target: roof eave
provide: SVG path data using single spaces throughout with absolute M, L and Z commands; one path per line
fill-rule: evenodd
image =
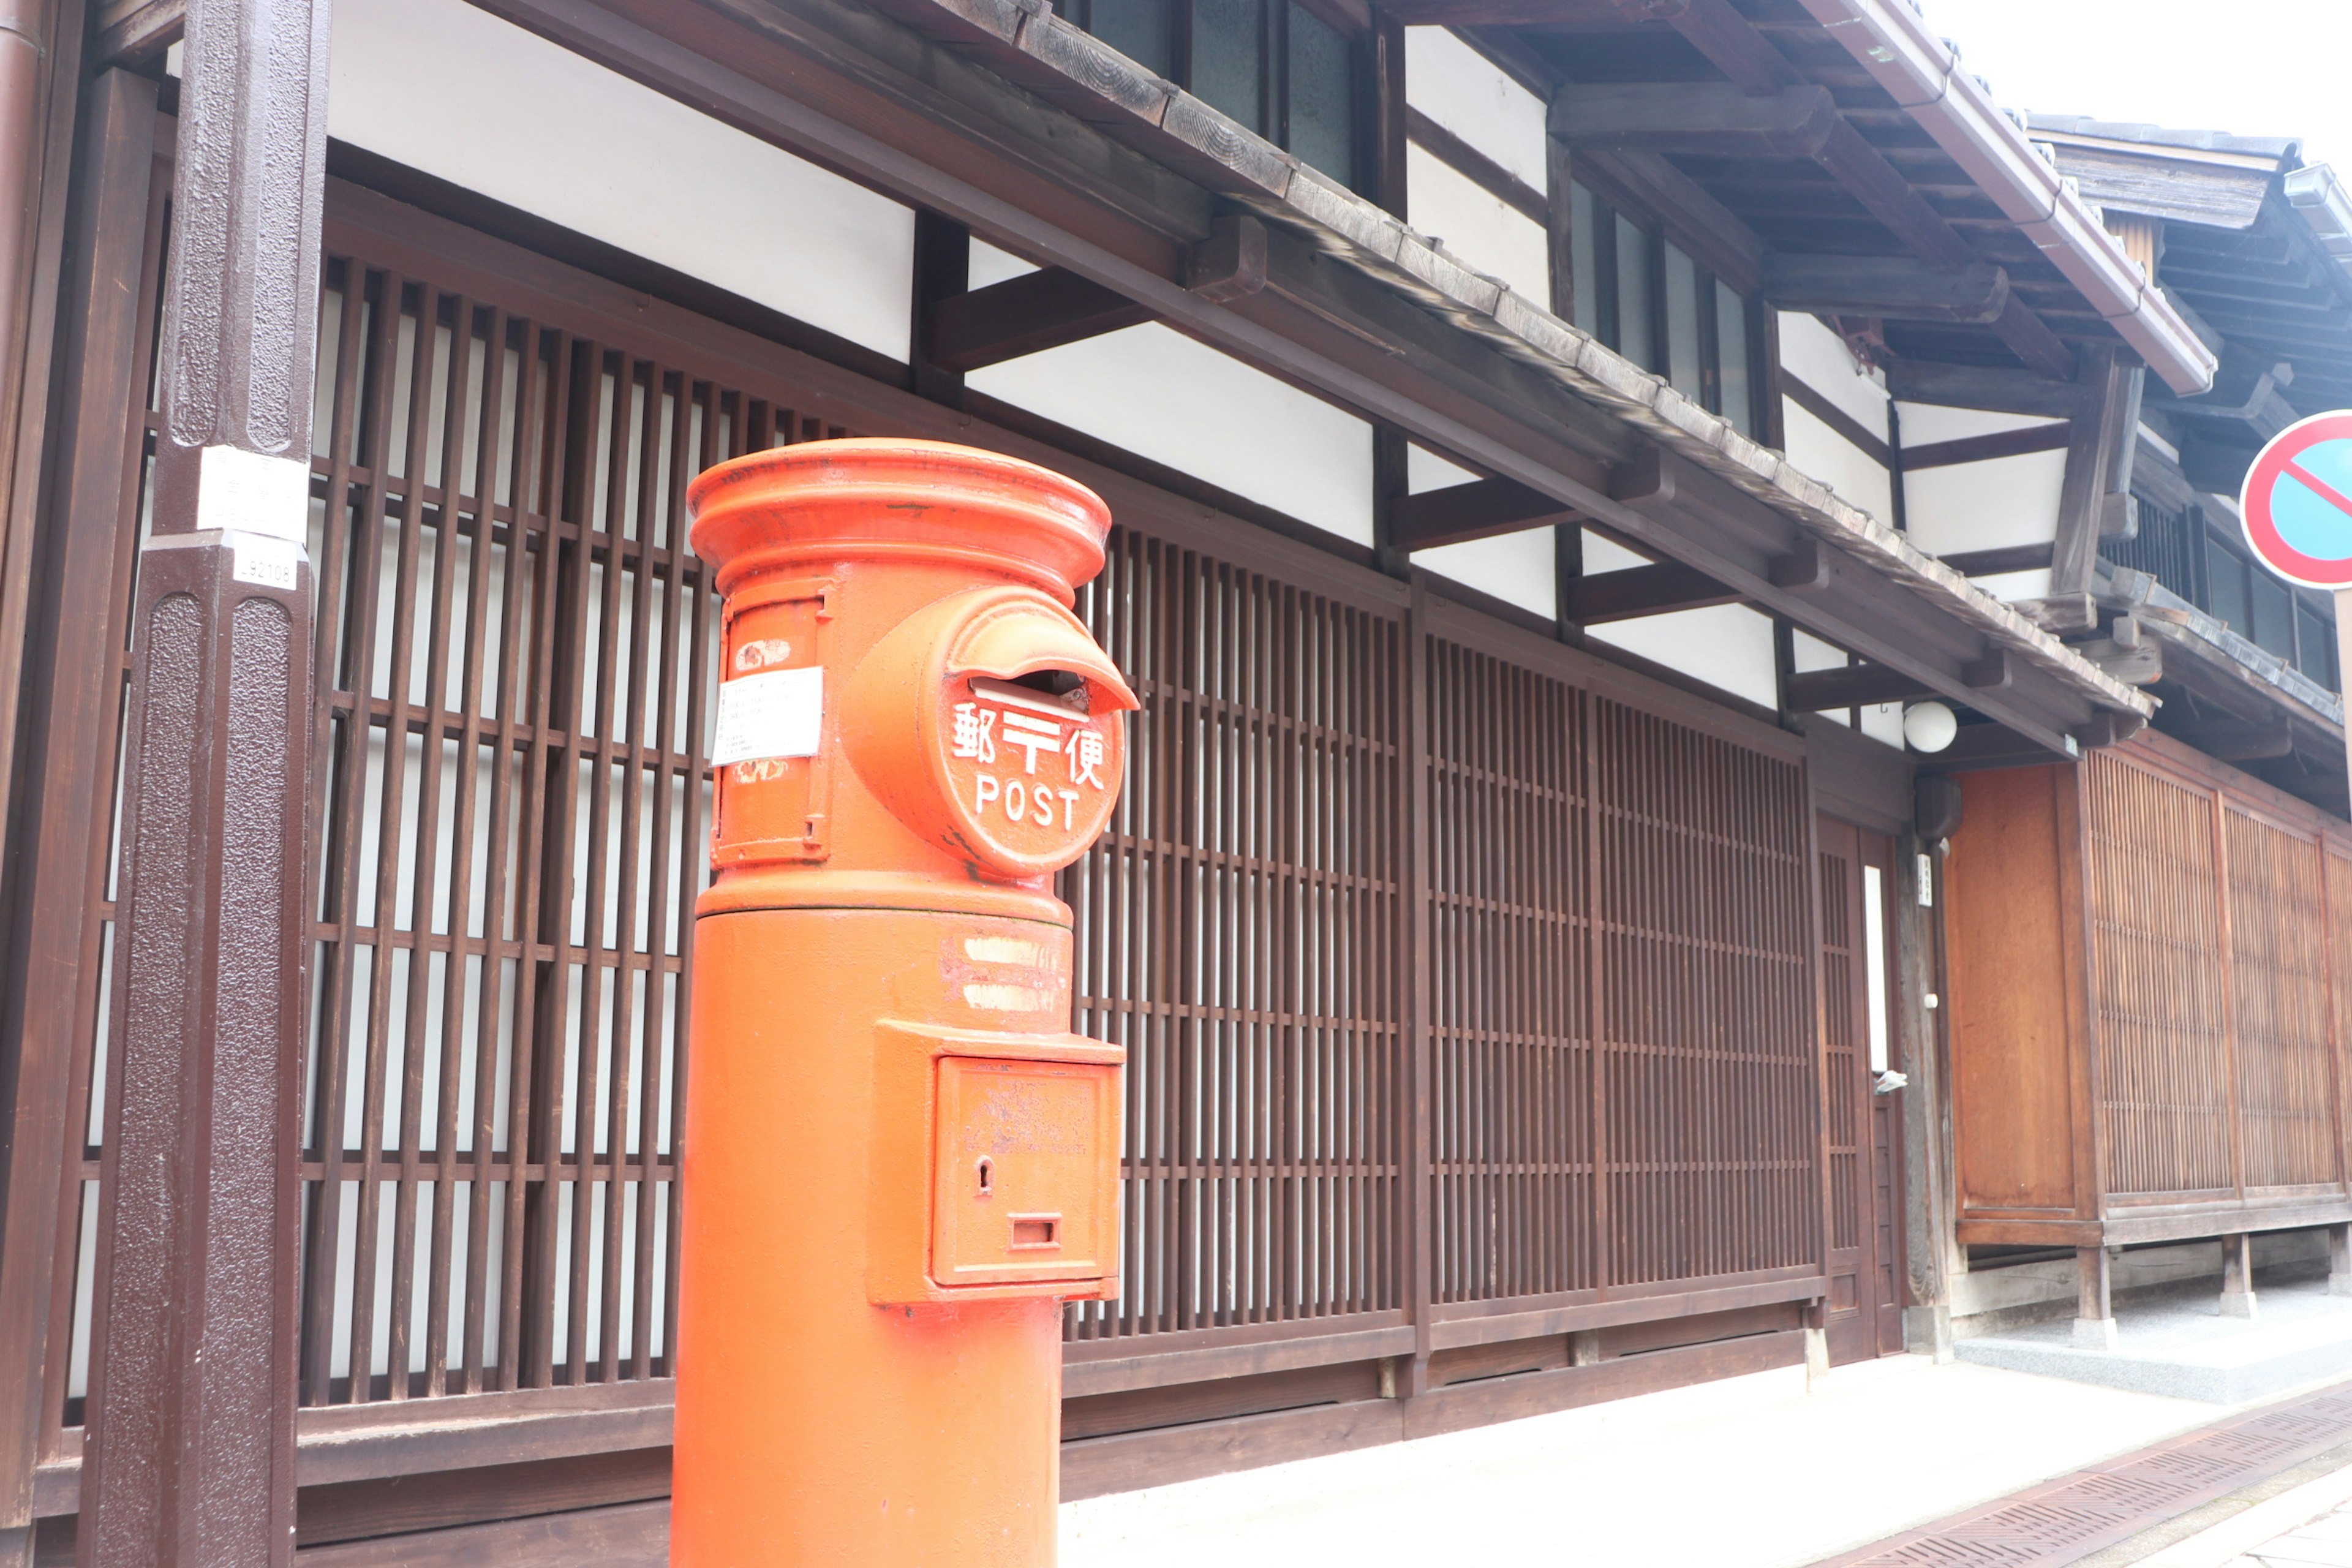
M 1801 0 L 1805 7 L 2032 241 L 2131 349 L 2178 395 L 2191 395 L 2210 388 L 2219 362 L 2087 207 L 2032 147 L 2026 132 L 2000 110 L 1918 14 L 1898 0 Z

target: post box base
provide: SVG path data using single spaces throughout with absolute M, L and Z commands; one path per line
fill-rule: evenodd
M 875 1136 L 878 1019 L 915 1017 L 968 1030 L 1066 1031 L 1069 1014 L 1067 925 L 934 910 L 834 908 L 710 913 L 698 921 L 687 1114 L 672 1562 L 683 1568 L 746 1568 L 765 1563 L 1044 1568 L 1055 1560 L 1061 1357 L 1059 1301 L 1049 1298 L 877 1304 L 869 1294 L 877 1207 L 929 1205 L 932 1177 Z

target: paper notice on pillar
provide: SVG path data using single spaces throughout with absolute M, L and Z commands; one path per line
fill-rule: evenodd
M 715 737 L 710 760 L 717 767 L 758 759 L 811 757 L 819 751 L 823 698 L 823 667 L 810 667 L 750 674 L 725 681 L 719 687 Z

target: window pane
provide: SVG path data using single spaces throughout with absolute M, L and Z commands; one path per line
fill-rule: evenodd
M 1345 184 L 1353 184 L 1352 70 L 1349 41 L 1339 31 L 1294 3 L 1288 6 L 1288 150 L 1305 163 Z
M 1091 0 L 1092 34 L 1147 69 L 1164 77 L 1173 74 L 1172 0 Z
M 1667 342 L 1665 357 L 1670 385 L 1696 403 L 1703 401 L 1699 333 L 1699 277 L 1694 259 L 1670 242 L 1664 247 Z
M 1598 208 L 1591 192 L 1581 184 L 1570 182 L 1572 296 L 1571 304 L 1573 324 L 1598 336 L 1600 319 L 1595 240 Z
M 2292 662 L 2294 652 L 2292 595 L 2287 586 L 2265 571 L 2252 572 L 2253 585 L 2253 630 L 2250 635 L 2263 649 Z
M 1203 100 L 1255 131 L 1264 131 L 1260 63 L 1263 47 L 1263 30 L 1259 0 L 1193 0 L 1192 91 Z
M 2211 615 L 2224 621 L 2242 636 L 2252 637 L 2245 588 L 2245 568 L 2240 558 L 2209 535 L 2206 542 L 2210 603 L 2205 606 Z
M 1749 384 L 1747 301 L 1727 285 L 1718 280 L 1716 287 L 1717 332 L 1723 415 L 1743 434 L 1753 436 L 1753 397 Z
M 2298 636 L 2297 667 L 2306 675 L 2324 685 L 2333 686 L 2329 655 L 2334 630 L 2325 616 L 2306 604 L 2298 601 L 2296 607 Z
M 1649 237 L 1632 224 L 1621 222 L 1616 225 L 1617 286 L 1619 352 L 1636 363 L 1652 370 L 1658 368 L 1654 352 L 1649 268 Z

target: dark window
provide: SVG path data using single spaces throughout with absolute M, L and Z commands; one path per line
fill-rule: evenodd
M 1675 389 L 1750 435 L 1755 430 L 1753 352 L 1756 315 L 1752 302 L 1713 275 L 1682 247 L 1652 234 L 1581 184 L 1570 182 L 1570 300 L 1575 322 L 1612 350 L 1665 377 Z
M 1358 48 L 1351 36 L 1294 0 L 1055 0 L 1058 13 L 1149 69 L 1179 83 L 1203 101 L 1278 144 L 1315 168 L 1351 186 L 1356 183 Z
M 2333 690 L 2338 689 L 2333 619 L 2324 600 L 2307 591 L 2294 589 L 2251 562 L 2223 521 L 2193 507 L 2175 510 L 2140 496 L 2137 506 L 2138 527 L 2133 539 L 2103 541 L 2100 552 L 2115 564 L 2149 573 L 2164 586 L 2228 625 L 2231 629 Z
M 2295 656 L 2293 595 L 2287 585 L 2265 571 L 2252 571 L 2250 575 L 2252 585 L 2252 628 L 2247 635 L 2266 651 L 2292 663 Z
M 2311 604 L 2299 598 L 2296 605 L 2297 644 L 2296 666 L 2307 676 L 2332 689 L 2337 689 L 2335 628 L 2330 619 Z
M 1111 47 L 1158 76 L 1172 77 L 1175 69 L 1174 41 L 1177 0 L 1089 0 L 1086 6 L 1087 19 L 1082 25 Z
M 2245 562 L 2209 532 L 2206 542 L 2209 602 L 2202 607 L 2242 636 L 2252 637 Z

